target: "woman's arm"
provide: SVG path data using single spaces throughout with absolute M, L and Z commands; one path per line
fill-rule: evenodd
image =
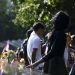
M 34 67 L 41 63 L 45 61 L 47 61 L 51 58 L 58 56 L 62 56 L 62 53 L 65 48 L 65 41 L 64 37 L 66 36 L 59 35 L 61 36 L 56 35 L 54 40 L 52 41 L 54 41 L 50 51 L 49 51 L 47 55 L 43 56 L 42 58 L 31 65 L 27 66 L 30 67 Z
M 43 58 L 41 58 L 41 59 L 35 62 L 30 65 L 26 66 L 28 68 L 33 68 L 40 64 L 40 63 L 44 62 Z

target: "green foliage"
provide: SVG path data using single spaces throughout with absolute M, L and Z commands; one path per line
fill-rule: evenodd
M 0 33 L 1 35 L 0 40 L 3 39 L 1 40 L 6 39 L 12 39 L 23 38 L 27 37 L 25 35 L 27 30 L 31 27 L 32 27 L 33 23 L 36 22 L 40 21 L 41 22 L 45 24 L 46 28 L 46 30 L 47 32 L 51 30 L 52 25 L 50 21 L 50 20 L 55 13 L 60 10 L 64 10 L 68 12 L 70 15 L 72 20 L 71 23 L 72 24 L 70 28 L 70 30 L 74 30 L 75 19 L 74 15 L 75 17 L 75 1 L 73 0 L 11 0 L 14 4 L 12 5 L 14 5 L 12 9 L 11 7 L 11 11 L 9 8 L 9 12 L 10 13 L 6 14 L 7 7 L 6 6 L 7 1 L 6 3 L 7 0 L 0 0 L 0 24 L 1 22 L 0 26 L 1 30 L 0 28 Z
M 2 17 L 4 17 L 7 7 L 6 8 L 7 4 L 7 1 L 5 0 L 0 0 L 0 17 L 4 16 Z
M 37 5 L 36 6 L 31 3 L 32 4 L 28 4 L 27 8 L 23 3 L 21 6 L 19 10 L 18 9 L 18 14 L 16 14 L 16 20 L 15 18 L 14 22 L 16 25 L 22 25 L 20 26 L 24 27 L 24 25 L 28 25 L 27 26 L 31 24 L 29 23 L 32 23 L 36 18 L 36 14 L 35 10 Z
M 39 0 L 25 0 L 24 2 L 19 5 L 18 14 L 17 12 L 16 17 L 13 21 L 15 25 L 21 26 L 25 28 L 26 30 L 32 26 L 34 22 L 35 22 L 39 21 L 44 23 L 48 30 L 50 30 L 51 27 L 50 20 L 55 11 L 59 10 L 56 8 L 56 7 L 59 2 L 59 0 L 41 0 L 43 1 Z
M 15 24 L 15 25 L 19 25 L 27 29 L 31 26 L 32 26 L 34 22 L 40 21 L 44 23 L 48 22 L 50 18 L 49 14 L 51 13 L 49 12 L 42 7 L 44 4 L 43 2 L 36 0 L 32 1 L 34 0 L 25 0 L 25 2 L 21 4 L 20 3 L 20 8 L 18 10 L 18 14 L 17 12 L 15 20 L 13 20 Z M 43 4 L 42 5 L 42 3 L 43 3 Z

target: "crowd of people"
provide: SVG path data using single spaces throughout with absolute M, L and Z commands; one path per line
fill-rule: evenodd
M 2 53 L 1 61 L 0 66 L 0 71 L 3 71 L 3 67 L 6 62 L 7 63 L 7 62 L 12 65 L 13 64 L 16 62 L 17 65 L 16 66 L 20 67 L 20 63 L 22 66 L 22 70 L 25 68 L 23 67 L 30 68 L 33 70 L 40 70 L 40 71 L 49 75 L 74 75 L 75 73 L 75 53 L 74 38 L 75 36 L 69 32 L 67 30 L 69 26 L 70 18 L 68 14 L 69 13 L 67 13 L 63 11 L 60 11 L 58 12 L 54 15 L 50 21 L 52 22 L 53 30 L 49 32 L 46 35 L 45 32 L 46 34 L 45 25 L 43 23 L 39 22 L 34 23 L 32 27 L 27 31 L 27 38 L 25 38 L 21 46 L 21 48 L 18 48 L 15 52 L 11 50 L 9 51 L 11 52 L 6 52 Z M 6 59 L 8 60 L 6 61 L 5 59 Z M 20 69 L 21 68 L 17 69 L 20 70 Z M 5 63 L 3 62 L 5 61 Z

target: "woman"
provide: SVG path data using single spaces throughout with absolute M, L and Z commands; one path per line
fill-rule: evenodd
M 57 12 L 53 18 L 50 20 L 53 22 L 54 28 L 52 35 L 50 38 L 50 40 L 49 40 L 51 43 L 49 47 L 49 51 L 47 55 L 43 56 L 42 58 L 31 65 L 27 66 L 28 67 L 32 67 L 32 68 L 43 62 L 45 62 L 49 61 L 49 75 L 68 75 L 68 73 L 65 65 L 64 58 L 64 52 L 66 44 L 66 36 L 65 31 L 67 28 L 69 24 L 69 18 L 68 14 L 64 13 L 66 12 L 60 11 L 58 12 Z M 52 40 L 51 38 L 52 36 Z

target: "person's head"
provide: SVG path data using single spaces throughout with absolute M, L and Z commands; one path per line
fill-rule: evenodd
M 69 23 L 69 16 L 66 12 L 60 11 L 58 12 L 57 12 L 53 18 L 50 20 L 53 22 L 54 26 L 55 29 L 58 30 L 64 30 L 68 27 Z
M 31 27 L 28 31 L 27 29 L 27 36 L 29 39 L 31 32 L 32 34 L 33 29 Z
M 44 27 L 45 28 L 43 24 L 39 22 L 40 23 L 34 23 L 33 28 L 33 29 L 40 37 L 43 33 L 44 31 Z

